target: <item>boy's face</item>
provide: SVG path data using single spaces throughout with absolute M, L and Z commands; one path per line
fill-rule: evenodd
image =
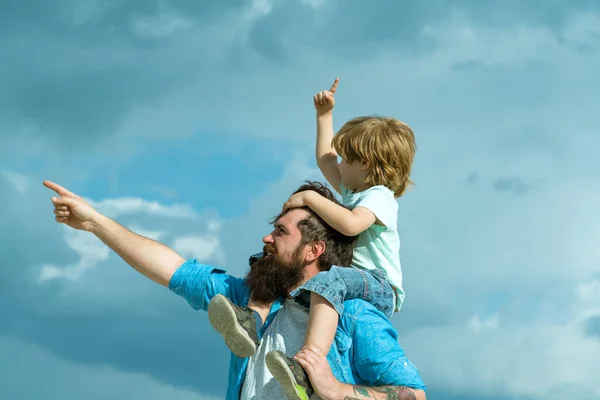
M 344 186 L 348 189 L 352 191 L 361 191 L 367 189 L 365 182 L 368 176 L 368 169 L 365 163 L 359 161 L 355 161 L 351 163 L 347 162 L 343 157 L 339 165 L 339 170 L 342 178 L 342 182 Z

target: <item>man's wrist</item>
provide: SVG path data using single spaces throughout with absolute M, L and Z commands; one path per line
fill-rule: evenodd
M 106 224 L 106 223 L 108 219 L 109 218 L 100 213 L 96 211 L 90 219 L 89 218 L 87 231 L 97 236 L 98 236 L 98 234 Z
M 339 386 L 338 385 L 339 389 L 335 392 L 333 393 L 325 400 L 344 400 L 348 398 L 348 396 L 352 396 L 354 394 L 354 390 L 352 385 L 344 383 L 338 382 Z

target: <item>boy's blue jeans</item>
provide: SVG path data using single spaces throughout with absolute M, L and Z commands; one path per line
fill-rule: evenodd
M 297 303 L 306 307 L 310 307 L 310 292 L 314 292 L 320 295 L 328 301 L 341 316 L 344 310 L 344 301 L 359 298 L 369 302 L 390 319 L 395 309 L 395 294 L 387 279 L 385 271 L 379 270 L 369 270 L 350 267 L 342 267 L 332 266 L 329 271 L 320 272 L 303 285 L 290 293 Z

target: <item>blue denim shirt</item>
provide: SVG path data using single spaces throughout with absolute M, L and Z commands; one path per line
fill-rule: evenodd
M 368 302 L 361 300 L 349 300 L 344 303 L 344 311 L 340 318 L 334 341 L 327 357 L 335 377 L 341 382 L 369 386 L 395 385 L 427 390 L 416 367 L 407 359 L 403 350 L 397 342 L 397 333 L 388 319 Z M 222 294 L 239 306 L 247 306 L 250 296 L 250 292 L 243 279 L 227 275 L 224 270 L 201 264 L 193 259 L 187 261 L 178 268 L 170 280 L 169 287 L 173 292 L 181 296 L 196 310 L 207 310 L 211 298 L 217 294 Z M 240 358 L 231 353 L 226 400 L 239 400 L 249 358 Z M 283 304 L 284 299 L 280 298 L 272 306 L 268 317 L 258 335 L 262 336 Z

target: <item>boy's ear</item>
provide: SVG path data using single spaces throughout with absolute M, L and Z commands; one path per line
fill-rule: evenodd
M 361 167 L 362 170 L 366 170 L 371 168 L 371 166 L 370 162 L 365 160 L 365 161 L 362 162 Z

